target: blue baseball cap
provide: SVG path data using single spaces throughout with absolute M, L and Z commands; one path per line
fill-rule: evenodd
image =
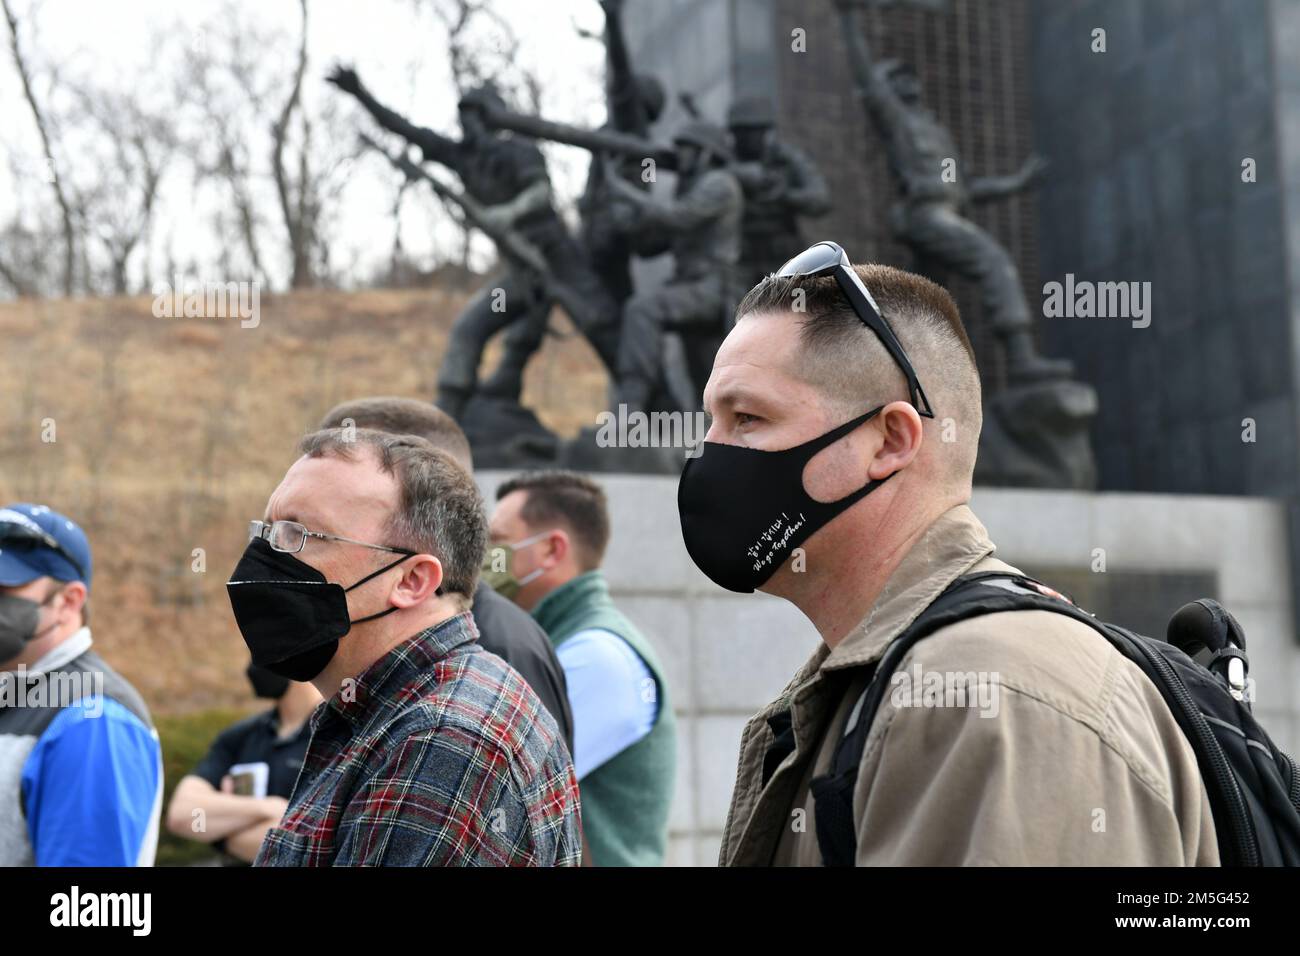
M 38 578 L 47 576 L 64 582 L 79 581 L 90 587 L 92 564 L 90 545 L 84 531 L 73 521 L 43 505 L 16 503 L 0 509 L 0 586 L 11 587 L 24 585 Z

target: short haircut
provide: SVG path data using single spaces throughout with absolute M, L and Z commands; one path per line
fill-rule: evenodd
M 397 434 L 412 434 L 421 437 L 437 448 L 448 453 L 468 471 L 472 471 L 472 456 L 469 442 L 464 432 L 452 417 L 431 403 L 411 398 L 382 396 L 356 399 L 339 404 L 328 412 L 318 427 L 324 429 L 343 427 L 349 418 L 355 427 Z
M 737 319 L 758 315 L 779 316 L 793 313 L 799 317 L 802 351 L 795 374 L 820 388 L 836 414 L 845 419 L 891 401 L 909 399 L 905 377 L 876 335 L 859 318 L 833 276 L 794 279 L 769 276 L 749 291 L 736 310 Z M 882 264 L 853 265 L 911 361 L 939 422 L 952 418 L 958 436 L 943 464 L 949 476 L 967 483 L 972 475 L 982 421 L 982 394 L 975 356 L 955 302 L 944 288 L 921 276 Z
M 358 429 L 354 434 L 340 428 L 319 430 L 301 439 L 300 452 L 309 458 L 336 457 L 355 462 L 361 449 L 368 449 L 377 459 L 381 470 L 395 477 L 399 486 L 399 502 L 386 527 L 389 540 L 375 543 L 405 548 L 437 557 L 443 566 L 443 591 L 458 593 L 469 606 L 488 544 L 487 521 L 482 498 L 471 476 L 448 454 L 421 437 L 408 434 L 392 434 L 370 429 Z
M 600 485 L 586 475 L 567 470 L 540 470 L 521 473 L 498 486 L 495 497 L 499 501 L 516 490 L 526 492 L 521 516 L 531 529 L 542 530 L 557 523 L 564 526 L 573 534 L 579 566 L 586 572 L 600 567 L 610 536 L 610 526 L 606 495 Z

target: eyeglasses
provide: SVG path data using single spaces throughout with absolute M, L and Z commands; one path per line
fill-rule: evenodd
M 81 563 L 64 548 L 53 535 L 38 528 L 13 521 L 0 521 L 0 548 L 15 548 L 25 550 L 47 549 L 53 551 L 72 565 L 79 577 L 84 579 L 86 575 Z
M 249 541 L 260 538 L 267 542 L 273 550 L 286 553 L 297 553 L 301 551 L 308 537 L 354 544 L 373 549 L 408 556 L 418 553 L 410 550 L 372 544 L 336 535 L 308 530 L 301 523 L 285 520 L 270 522 L 252 520 L 249 526 Z
M 862 322 L 876 334 L 905 376 L 909 392 L 909 399 L 921 416 L 934 419 L 935 415 L 922 388 L 912 365 L 901 345 L 880 311 L 873 297 L 852 267 L 845 251 L 835 242 L 821 241 L 786 262 L 775 275 L 782 278 L 810 278 L 833 274 L 838 284 Z

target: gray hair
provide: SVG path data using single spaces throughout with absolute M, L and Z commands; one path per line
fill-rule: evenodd
M 388 521 L 389 545 L 432 555 L 440 560 L 444 575 L 442 590 L 472 599 L 488 542 L 487 521 L 482 497 L 469 473 L 450 455 L 419 436 L 360 429 L 350 432 L 339 427 L 312 432 L 301 440 L 299 451 L 310 458 L 332 456 L 355 462 L 358 449 L 368 449 L 375 454 L 381 470 L 396 477 L 399 487 L 399 505 Z

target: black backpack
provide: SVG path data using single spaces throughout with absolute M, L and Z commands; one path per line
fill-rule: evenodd
M 1300 771 L 1295 760 L 1277 748 L 1255 719 L 1245 695 L 1247 666 L 1244 634 L 1235 619 L 1215 601 L 1204 599 L 1184 606 L 1170 621 L 1166 642 L 1146 637 L 1096 619 L 1051 589 L 1024 575 L 988 571 L 959 578 L 886 648 L 847 723 L 827 774 L 811 780 L 818 842 L 826 866 L 853 866 L 857 848 L 851 801 L 863 751 L 873 718 L 903 657 L 920 640 L 943 627 L 979 615 L 1005 611 L 1038 609 L 1063 614 L 1091 626 L 1144 672 L 1161 693 L 1195 753 L 1212 811 L 1223 866 L 1300 866 Z

